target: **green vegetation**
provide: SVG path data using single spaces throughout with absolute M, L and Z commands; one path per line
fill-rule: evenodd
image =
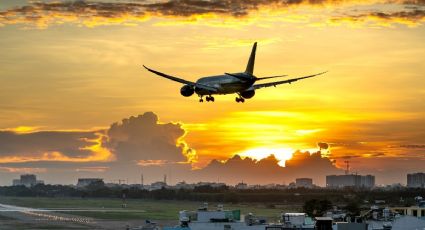
M 310 216 L 315 217 L 319 216 L 323 216 L 327 210 L 328 210 L 332 207 L 332 203 L 328 200 L 327 199 L 323 200 L 319 200 L 314 199 L 306 201 L 303 207 L 303 211 L 309 215 Z

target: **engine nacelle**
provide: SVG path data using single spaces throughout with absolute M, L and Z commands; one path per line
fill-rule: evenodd
M 243 98 L 248 99 L 252 98 L 255 94 L 255 90 L 247 90 L 249 91 L 244 91 L 239 94 L 243 97 Z
M 189 85 L 185 85 L 181 88 L 180 92 L 182 96 L 187 97 L 188 97 L 194 94 L 194 88 L 191 86 Z

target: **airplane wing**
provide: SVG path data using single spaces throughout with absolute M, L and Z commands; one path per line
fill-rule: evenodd
M 302 77 L 285 80 L 273 82 L 260 84 L 252 85 L 253 89 L 257 89 L 274 86 L 275 88 L 277 85 L 284 84 L 291 84 L 293 82 L 304 79 L 314 77 L 320 75 L 321 75 L 327 72 L 327 71 L 320 73 L 306 76 Z
M 197 83 L 189 81 L 163 73 L 157 71 L 149 68 L 144 65 L 143 66 L 144 68 L 149 71 L 155 74 L 163 77 L 180 83 L 185 84 L 196 87 L 208 90 L 214 92 L 218 91 L 217 90 L 216 88 L 202 84 Z

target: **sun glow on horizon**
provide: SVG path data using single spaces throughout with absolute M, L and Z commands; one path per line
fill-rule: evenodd
M 294 149 L 286 147 L 284 148 L 277 148 L 257 147 L 259 148 L 254 148 L 245 150 L 241 152 L 236 153 L 235 155 L 238 155 L 244 158 L 245 157 L 249 157 L 254 159 L 258 161 L 262 159 L 266 158 L 271 155 L 274 155 L 279 162 L 278 164 L 283 167 L 285 167 L 285 161 L 291 158 L 292 158 L 293 154 L 295 151 Z

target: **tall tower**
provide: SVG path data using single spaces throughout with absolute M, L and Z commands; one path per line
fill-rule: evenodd
M 348 175 L 349 173 L 349 161 L 347 160 L 343 162 L 346 163 L 346 167 L 345 174 Z
M 167 184 L 167 176 L 168 175 L 164 174 L 164 183 Z

